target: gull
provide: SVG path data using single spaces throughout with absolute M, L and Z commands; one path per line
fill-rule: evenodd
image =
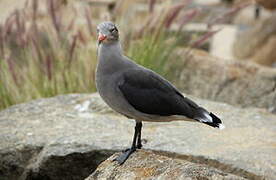
M 116 26 L 111 22 L 102 22 L 97 26 L 98 36 L 98 62 L 96 72 L 96 87 L 102 99 L 114 110 L 130 119 L 134 119 L 136 123 L 132 145 L 129 149 L 124 150 L 122 154 L 115 159 L 119 164 L 123 164 L 134 151 L 142 148 L 141 137 L 142 122 L 159 122 L 182 121 L 190 121 L 203 123 L 213 127 L 222 129 L 224 127 L 221 121 L 217 116 L 196 104 L 196 103 L 184 96 L 171 83 L 161 76 L 149 69 L 137 64 L 129 58 L 124 55 L 119 40 L 119 32 Z

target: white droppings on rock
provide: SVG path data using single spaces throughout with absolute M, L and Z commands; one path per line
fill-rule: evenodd
M 81 104 L 77 104 L 74 108 L 75 110 L 79 110 L 81 108 Z
M 78 111 L 79 112 L 84 112 L 88 110 L 89 106 L 91 103 L 89 100 L 84 101 L 82 104 L 77 104 L 74 109 Z
M 29 133 L 28 131 L 27 136 L 32 136 L 34 134 L 30 132 Z

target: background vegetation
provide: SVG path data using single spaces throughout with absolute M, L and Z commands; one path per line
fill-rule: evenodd
M 11 105 L 42 97 L 50 97 L 58 94 L 75 93 L 87 93 L 96 91 L 95 84 L 95 74 L 97 45 L 96 29 L 92 13 L 89 9 L 85 12 L 84 23 L 78 26 L 76 17 L 69 20 L 62 9 L 64 5 L 57 1 L 51 0 L 38 4 L 39 1 L 32 0 L 24 9 L 17 10 L 6 19 L 5 23 L 0 25 L 0 110 Z M 150 0 L 148 16 L 144 24 L 141 24 L 139 29 L 135 29 L 130 26 L 120 29 L 122 34 L 124 34 L 123 41 L 126 54 L 141 64 L 169 78 L 172 71 L 166 65 L 169 58 L 173 53 L 177 46 L 181 37 L 181 30 L 185 24 L 194 18 L 198 14 L 198 10 L 187 11 L 183 16 L 178 30 L 172 33 L 168 37 L 168 30 L 179 14 L 180 10 L 187 6 L 187 1 L 176 5 L 169 5 L 157 12 L 151 12 L 154 5 Z M 197 37 L 186 43 L 194 46 L 199 46 L 214 33 L 209 32 L 199 37 Z M 39 16 L 38 8 L 44 6 L 47 12 L 43 19 Z M 111 17 L 120 25 L 124 17 L 117 12 L 117 16 Z

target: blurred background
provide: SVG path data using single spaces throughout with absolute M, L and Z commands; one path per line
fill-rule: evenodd
M 97 62 L 97 40 L 96 27 L 98 23 L 108 20 L 115 22 L 118 26 L 125 54 L 141 64 L 154 70 L 175 83 L 177 87 L 187 93 L 206 98 L 244 106 L 250 106 L 254 105 L 267 108 L 271 111 L 275 112 L 274 96 L 260 102 L 256 97 L 267 92 L 257 91 L 264 88 L 257 83 L 258 88 L 253 86 L 256 72 L 260 68 L 264 71 L 271 71 L 276 65 L 276 16 L 273 10 L 276 6 L 275 0 L 255 0 L 258 2 L 247 0 L 105 0 L 0 0 L 0 109 L 4 109 L 11 105 L 42 97 L 51 97 L 59 94 L 76 93 L 88 93 L 95 92 L 95 69 Z M 269 82 L 269 92 L 275 90 L 276 84 Z M 222 72 L 229 63 L 233 65 L 226 72 Z M 235 84 L 231 83 L 241 76 L 242 80 Z M 230 98 L 229 93 L 237 93 Z M 211 83 L 205 88 L 204 83 Z M 252 76 L 250 83 L 246 80 Z M 191 82 L 184 84 L 184 80 Z M 200 86 L 202 91 L 197 90 Z M 267 87 L 264 81 L 263 86 Z M 233 92 L 234 88 L 238 92 Z M 249 93 L 244 95 L 245 91 Z
M 122 116 L 118 116 L 106 106 L 96 92 L 95 81 L 95 70 L 97 63 L 97 37 L 96 26 L 103 21 L 114 21 L 118 27 L 124 53 L 136 62 L 153 70 L 171 81 L 180 91 L 199 104 L 220 117 L 226 127 L 222 132 L 207 126 L 194 123 L 184 123 L 179 121 L 167 123 L 143 123 L 142 143 L 145 149 L 169 153 L 170 161 L 177 160 L 177 164 L 168 166 L 179 168 L 179 160 L 186 160 L 195 164 L 184 166 L 183 174 L 195 174 L 195 179 L 220 179 L 213 175 L 218 169 L 221 179 L 239 179 L 226 176 L 230 173 L 245 179 L 276 179 L 276 71 L 276 0 L 0 0 L 0 180 L 29 179 L 83 179 L 91 174 L 99 164 L 114 153 L 126 148 L 131 142 L 134 124 Z M 169 176 L 182 178 L 177 173 L 182 171 L 167 169 L 162 160 L 156 164 L 162 168 L 157 171 L 149 158 L 145 168 L 136 168 L 142 165 L 138 160 L 129 177 L 135 174 L 144 177 L 164 171 Z M 107 172 L 112 174 L 111 179 L 120 174 L 117 168 L 106 168 Z M 100 173 L 95 173 L 96 179 Z

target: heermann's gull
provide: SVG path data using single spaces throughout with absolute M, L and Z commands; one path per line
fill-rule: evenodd
M 120 164 L 124 163 L 131 153 L 142 147 L 141 140 L 142 121 L 159 122 L 166 122 L 178 120 L 200 122 L 216 128 L 223 128 L 222 122 L 218 117 L 199 106 L 191 100 L 181 94 L 173 85 L 156 73 L 135 63 L 123 54 L 119 40 L 119 35 L 118 30 L 112 22 L 103 22 L 97 26 L 98 34 L 98 62 L 96 74 L 96 85 L 99 93 L 103 100 L 113 109 L 129 118 L 135 119 L 136 121 L 135 131 L 131 148 L 127 149 L 116 159 Z

